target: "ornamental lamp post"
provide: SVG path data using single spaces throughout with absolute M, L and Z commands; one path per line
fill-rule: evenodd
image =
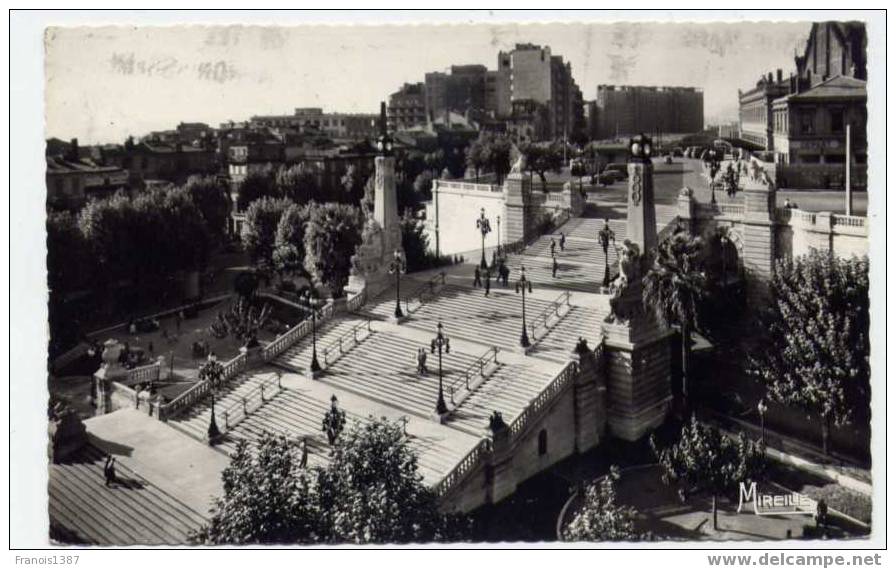
M 199 376 L 200 381 L 208 383 L 211 398 L 211 414 L 209 426 L 207 432 L 207 438 L 210 445 L 215 443 L 220 438 L 221 434 L 216 422 L 215 407 L 216 392 L 218 388 L 224 372 L 223 366 L 218 362 L 215 354 L 212 352 L 208 354 L 207 362 L 200 367 Z
M 720 165 L 718 154 L 715 148 L 710 148 L 707 152 L 707 157 L 710 168 L 710 175 L 711 179 L 710 183 L 711 195 L 711 204 L 716 205 L 715 188 L 715 178 L 718 172 Z
M 501 245 L 501 232 L 500 228 L 501 224 L 501 216 L 497 214 L 496 218 L 497 224 L 497 240 L 498 246 L 497 244 L 498 251 L 500 251 Z
M 312 321 L 312 357 L 309 368 L 311 377 L 314 378 L 322 370 L 318 360 L 316 346 L 316 320 L 318 316 L 318 310 L 321 301 L 316 292 L 312 293 L 313 289 L 305 290 L 303 297 L 302 295 L 303 304 L 308 307 L 311 313 Z
M 437 334 L 431 342 L 431 353 L 438 351 L 439 385 L 438 396 L 436 406 L 436 413 L 440 416 L 444 415 L 448 410 L 444 397 L 443 384 L 442 358 L 443 350 L 446 354 L 450 353 L 450 339 L 443 332 L 443 326 L 440 320 L 437 327 Z
M 531 295 L 532 291 L 532 286 L 531 282 L 526 276 L 526 270 L 524 266 L 521 266 L 520 271 L 520 276 L 515 285 L 515 290 L 517 294 L 521 294 L 522 304 L 522 333 L 520 339 L 520 345 L 524 350 L 531 345 L 527 332 L 526 323 L 526 316 L 525 301 L 527 290 Z
M 608 254 L 609 246 L 611 242 L 615 243 L 615 234 L 609 226 L 608 219 L 605 219 L 604 227 L 599 232 L 598 236 L 605 258 L 605 267 L 603 283 L 603 287 L 605 288 L 609 287 L 610 282 L 608 264 Z
M 760 421 L 760 432 L 761 430 L 760 442 L 765 445 L 765 414 L 768 409 L 768 407 L 762 398 L 757 405 L 757 410 L 759 415 Z
M 400 303 L 400 278 L 402 273 L 406 272 L 406 262 L 400 250 L 396 249 L 394 252 L 392 261 L 389 264 L 389 273 L 395 275 L 396 279 L 396 303 L 394 312 L 394 316 L 397 321 L 403 318 L 404 316 Z
M 476 221 L 476 228 L 481 232 L 482 246 L 482 253 L 480 265 L 481 269 L 487 269 L 488 266 L 486 261 L 485 252 L 485 246 L 484 244 L 486 235 L 491 232 L 490 220 L 486 217 L 484 208 L 481 208 L 480 216 Z
M 652 140 L 642 133 L 630 139 L 630 148 L 631 159 L 649 162 L 652 156 Z

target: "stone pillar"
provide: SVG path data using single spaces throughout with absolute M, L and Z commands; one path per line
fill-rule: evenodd
M 513 455 L 510 442 L 509 431 L 506 425 L 501 428 L 492 430 L 492 459 L 489 467 L 491 472 L 491 487 L 488 493 L 491 503 L 497 503 L 515 492 L 518 481 L 514 470 Z
M 566 182 L 563 187 L 563 194 L 564 202 L 569 209 L 570 217 L 580 217 L 584 211 L 586 199 L 582 195 L 577 184 L 575 185 L 570 182 Z
M 506 237 L 505 243 L 509 244 L 521 240 L 527 240 L 532 236 L 533 228 L 531 205 L 531 182 L 529 176 L 520 172 L 512 172 L 507 176 L 503 187 L 504 193 L 504 214 L 502 218 L 503 231 Z
M 94 373 L 93 400 L 97 414 L 105 414 L 114 410 L 114 405 L 112 399 L 112 390 L 114 382 L 127 379 L 127 370 L 122 367 L 119 360 L 123 347 L 117 340 L 110 339 L 105 342 L 102 357 L 103 363 L 98 371 Z
M 774 268 L 775 250 L 775 220 L 776 193 L 773 185 L 764 180 L 763 176 L 754 171 L 752 176 L 741 179 L 744 183 L 745 211 L 743 222 L 743 264 L 746 275 L 748 301 L 764 302 L 768 295 L 768 284 Z
M 579 373 L 576 377 L 574 385 L 574 403 L 575 449 L 577 453 L 582 453 L 598 445 L 603 437 L 606 425 L 606 386 L 601 367 L 602 350 L 598 350 L 597 355 L 589 349 L 582 352 L 574 351 L 569 358 L 579 364 Z
M 677 203 L 678 209 L 678 217 L 683 228 L 692 235 L 697 233 L 696 222 L 694 212 L 693 190 L 686 186 L 680 189 Z
M 657 243 L 653 180 L 653 166 L 650 160 L 633 160 L 628 163 L 628 202 L 627 239 L 633 243 L 637 244 L 642 254 L 655 248 Z

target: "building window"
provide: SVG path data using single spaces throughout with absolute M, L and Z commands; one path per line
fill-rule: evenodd
M 811 111 L 804 111 L 800 116 L 800 134 L 809 135 L 814 134 L 814 113 Z
M 546 429 L 542 429 L 539 433 L 538 438 L 538 452 L 539 456 L 543 456 L 547 454 L 547 433 Z
M 831 127 L 831 133 L 844 133 L 844 113 L 843 109 L 833 109 L 830 111 Z

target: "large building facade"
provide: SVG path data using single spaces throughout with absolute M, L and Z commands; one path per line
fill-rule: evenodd
M 702 132 L 704 125 L 704 103 L 702 90 L 694 87 L 661 87 L 598 85 L 596 95 L 596 138 L 607 139 L 639 133 L 691 133 Z
M 395 132 L 427 124 L 425 83 L 405 83 L 401 89 L 388 97 L 387 122 L 389 130 Z
M 772 151 L 774 149 L 772 107 L 774 100 L 788 93 L 790 89 L 791 78 L 784 80 L 782 70 L 778 69 L 775 76 L 771 73 L 760 78 L 755 87 L 745 92 L 739 91 L 739 114 L 740 138 L 764 150 Z

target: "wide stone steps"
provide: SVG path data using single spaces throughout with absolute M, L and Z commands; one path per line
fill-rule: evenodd
M 322 429 L 323 418 L 329 407 L 329 403 L 309 396 L 300 389 L 287 389 L 282 391 L 264 407 L 241 423 L 227 435 L 224 442 L 219 445 L 220 450 L 233 453 L 238 440 L 255 440 L 265 431 L 286 436 L 298 441 L 305 437 L 309 450 L 309 466 L 324 466 L 330 459 L 330 448 Z M 411 436 L 409 440 L 410 447 L 418 454 L 420 471 L 426 483 L 433 484 L 437 482 L 454 466 L 456 453 L 451 451 L 440 442 L 423 437 Z M 369 417 L 346 409 L 346 417 L 349 424 L 355 421 L 366 421 Z
M 338 352 L 338 341 L 343 335 L 347 334 L 356 326 L 365 322 L 365 318 L 361 316 L 343 316 L 323 323 L 317 330 L 317 346 L 318 360 L 321 366 L 325 366 L 325 351 L 332 347 L 330 360 L 336 359 Z M 312 336 L 309 334 L 275 359 L 275 364 L 299 373 L 305 373 L 310 367 L 313 351 Z M 350 336 L 343 339 L 343 354 L 347 353 L 355 347 L 354 337 Z M 360 343 L 368 332 L 359 330 L 357 337 Z
M 603 266 L 604 260 L 603 250 L 598 241 L 573 239 L 567 239 L 564 250 L 560 250 L 559 239 L 555 237 L 555 253 L 559 263 L 576 263 Z M 552 258 L 550 248 L 551 236 L 542 236 L 525 251 L 525 257 L 538 257 L 550 260 Z M 616 255 L 615 248 L 611 245 L 608 249 L 608 256 L 611 264 L 615 263 Z
M 548 330 L 543 336 L 539 334 L 538 341 L 533 348 L 531 355 L 561 363 L 569 360 L 570 355 L 575 347 L 579 337 L 585 338 L 590 348 L 594 349 L 601 342 L 601 325 L 608 312 L 593 307 L 579 306 L 571 306 L 567 314 Z
M 428 343 L 418 343 L 384 332 L 378 332 L 352 352 L 351 357 L 343 358 L 321 375 L 318 380 L 355 394 L 427 419 L 434 414 L 438 392 L 438 354 L 432 354 Z M 448 385 L 457 380 L 476 360 L 478 356 L 452 350 L 442 356 L 443 382 L 445 397 L 449 401 Z M 420 347 L 426 349 L 428 375 L 417 374 L 417 351 Z
M 87 446 L 68 462 L 61 464 L 51 464 L 49 468 L 49 515 L 52 524 L 62 528 L 66 533 L 86 543 L 102 545 L 165 545 L 186 543 L 190 534 L 208 522 L 205 517 L 162 489 L 148 482 L 119 458 L 116 462 L 116 474 L 121 483 L 106 488 L 103 470 L 105 455 L 98 448 Z
M 520 296 L 512 292 L 512 282 L 508 290 L 493 283 L 492 292 L 488 297 L 484 296 L 484 289 L 473 289 L 456 285 L 446 285 L 437 299 L 426 304 L 402 325 L 427 331 L 435 335 L 437 323 L 442 321 L 445 334 L 481 344 L 486 347 L 496 346 L 507 349 L 515 349 L 519 344 L 519 339 L 522 328 L 522 309 Z M 550 301 L 526 296 L 526 316 L 535 316 L 550 305 Z
M 224 412 L 235 406 L 241 406 L 244 397 L 250 396 L 263 383 L 270 384 L 278 371 L 269 367 L 265 367 L 241 373 L 219 392 L 215 399 L 216 422 L 221 430 L 225 430 Z M 211 398 L 207 397 L 199 403 L 176 417 L 169 420 L 170 425 L 203 442 L 207 439 L 207 433 L 211 417 Z M 275 384 L 266 391 L 266 398 L 272 397 L 277 389 Z M 260 400 L 256 397 L 249 404 L 250 410 L 259 404 Z
M 500 364 L 498 369 L 464 401 L 462 405 L 451 414 L 446 424 L 474 433 L 485 434 L 488 430 L 489 419 L 494 411 L 500 412 L 507 423 L 511 423 L 552 380 L 553 376 L 542 369 L 537 370 L 524 364 L 506 365 Z
M 391 285 L 374 299 L 368 301 L 358 314 L 375 319 L 386 320 L 394 317 L 396 292 L 393 280 Z M 420 287 L 425 286 L 427 282 L 406 277 L 402 279 L 399 293 L 402 311 L 406 315 L 411 311 L 416 311 L 420 306 L 419 291 Z M 442 285 L 437 283 L 432 290 L 437 294 Z M 432 298 L 428 292 L 425 299 Z M 427 285 L 426 290 L 431 290 Z
M 553 277 L 552 262 L 549 258 L 539 257 L 513 256 L 508 259 L 508 265 L 511 269 L 510 278 L 511 284 L 520 277 L 520 266 L 526 267 L 526 276 L 533 284 L 533 288 L 548 289 L 559 291 L 567 290 L 577 292 L 598 293 L 603 279 L 603 264 L 590 265 L 569 263 L 559 258 L 557 276 Z M 529 312 L 529 304 L 527 296 L 527 316 Z M 531 314 L 537 314 L 537 310 Z

